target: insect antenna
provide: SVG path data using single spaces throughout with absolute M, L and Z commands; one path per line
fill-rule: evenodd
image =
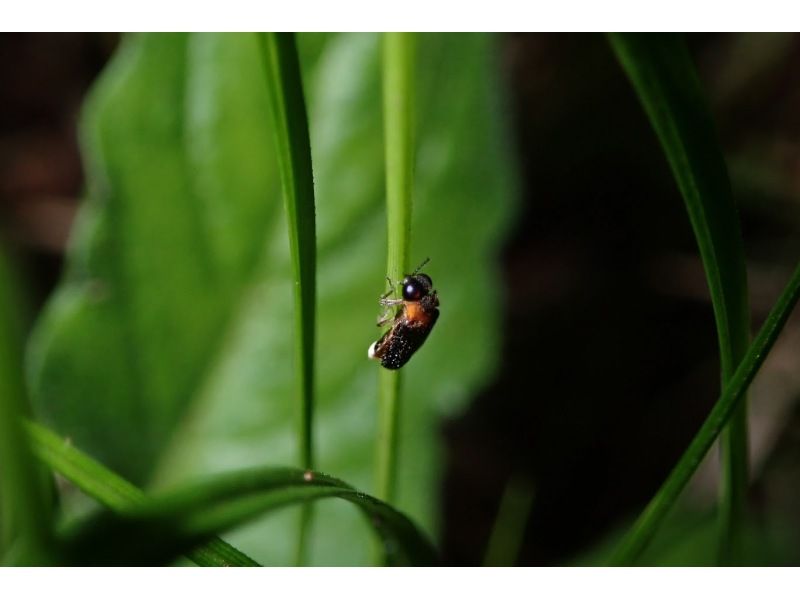
M 420 265 L 412 272 L 411 276 L 413 276 L 417 274 L 430 260 L 430 258 L 426 257 Z

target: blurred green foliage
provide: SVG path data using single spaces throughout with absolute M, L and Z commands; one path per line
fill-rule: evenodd
M 24 334 L 27 313 L 20 282 L 2 244 L 0 244 L 0 564 L 39 565 L 50 562 L 52 555 L 50 549 L 52 514 L 48 493 L 50 487 L 30 453 L 22 426 L 22 418 L 29 413 L 22 366 Z
M 82 133 L 89 191 L 70 245 L 67 274 L 39 322 L 29 352 L 29 372 L 35 407 L 45 422 L 133 482 L 167 486 L 206 473 L 263 464 L 284 465 L 296 462 L 292 396 L 294 391 L 291 272 L 263 70 L 255 36 L 240 34 L 152 34 L 127 37 L 85 106 Z M 412 262 L 431 256 L 428 269 L 442 300 L 442 315 L 431 338 L 407 367 L 401 427 L 397 507 L 433 533 L 441 461 L 438 428 L 442 416 L 457 411 L 491 374 L 497 360 L 501 299 L 494 259 L 514 211 L 516 198 L 495 52 L 491 35 L 421 35 L 416 81 L 418 111 Z M 376 416 L 377 365 L 366 359 L 366 348 L 376 337 L 377 298 L 384 288 L 385 222 L 378 34 L 317 35 L 298 37 L 309 113 L 317 197 L 319 314 L 318 344 L 317 467 L 369 492 Z M 364 564 L 369 554 L 369 532 L 359 513 L 347 504 L 319 504 L 310 553 L 312 564 Z M 264 564 L 289 564 L 296 530 L 290 512 L 242 529 L 231 536 L 233 543 Z

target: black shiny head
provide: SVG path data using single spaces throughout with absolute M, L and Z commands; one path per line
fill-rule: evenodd
M 431 278 L 424 273 L 420 273 L 406 276 L 402 283 L 402 296 L 405 301 L 419 301 L 430 293 L 433 287 Z

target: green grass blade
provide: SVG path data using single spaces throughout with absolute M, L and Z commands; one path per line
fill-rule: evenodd
M 28 422 L 26 427 L 31 446 L 36 457 L 55 472 L 59 474 L 106 507 L 115 512 L 122 512 L 147 502 L 147 497 L 144 492 L 74 447 L 66 440 L 58 436 L 48 429 L 34 422 Z M 188 556 L 195 563 L 202 566 L 258 566 L 258 563 L 225 542 L 218 538 L 210 538 L 207 543 L 194 549 Z
M 32 457 L 22 426 L 22 420 L 27 404 L 22 365 L 23 339 L 20 324 L 22 319 L 16 293 L 15 278 L 4 253 L 0 250 L 0 504 L 2 508 L 0 527 L 2 538 L 0 545 L 0 559 L 5 557 L 15 564 L 28 565 L 45 565 L 51 560 L 52 514 L 45 492 L 45 486 L 39 476 L 40 471 Z M 13 556 L 7 554 L 12 542 L 14 547 Z
M 687 48 L 681 35 L 611 34 L 610 40 L 619 60 L 632 83 L 661 143 L 685 203 L 703 262 L 715 315 L 720 352 L 722 387 L 727 386 L 747 348 L 749 337 L 749 315 L 744 253 L 738 217 L 722 152 L 716 138 L 714 124 Z M 720 496 L 720 558 L 722 563 L 735 562 L 739 553 L 740 527 L 744 515 L 748 474 L 746 401 L 742 401 L 723 436 L 722 451 L 723 472 Z
M 386 176 L 387 234 L 387 276 L 393 281 L 401 280 L 408 269 L 411 219 L 412 213 L 413 118 L 414 33 L 385 33 L 383 44 L 383 92 Z M 381 368 L 379 375 L 379 396 L 376 459 L 376 496 L 389 502 L 393 499 L 396 474 L 397 446 L 401 385 L 401 372 Z
M 313 468 L 312 420 L 313 416 L 316 298 L 316 240 L 315 205 L 309 131 L 299 63 L 294 35 L 290 33 L 260 33 L 267 75 L 271 110 L 275 131 L 275 138 L 285 205 L 288 218 L 290 246 L 294 272 L 296 344 L 300 414 L 301 462 L 304 468 Z
M 665 482 L 644 510 L 622 541 L 611 561 L 612 565 L 630 565 L 641 554 L 681 492 L 724 427 L 743 401 L 746 391 L 768 354 L 800 296 L 800 263 L 747 352 L 744 358 L 701 428 Z
M 383 539 L 387 551 L 398 564 L 429 565 L 436 563 L 436 554 L 430 543 L 410 520 L 387 504 L 360 492 L 343 482 L 325 475 L 294 468 L 261 468 L 229 473 L 156 497 L 122 513 L 105 512 L 79 524 L 66 534 L 66 553 L 79 555 L 75 564 L 157 565 L 170 562 L 179 554 L 207 540 L 211 535 L 241 524 L 275 509 L 330 497 L 337 497 L 349 501 L 360 508 L 373 528 Z
M 265 33 L 260 35 L 265 62 L 277 153 L 289 228 L 290 247 L 294 271 L 296 360 L 298 373 L 299 435 L 301 446 L 301 467 L 313 469 L 313 424 L 316 297 L 316 241 L 315 202 L 309 131 L 300 67 L 294 33 Z M 306 540 L 312 515 L 308 507 L 301 509 L 296 558 L 297 565 L 305 562 Z

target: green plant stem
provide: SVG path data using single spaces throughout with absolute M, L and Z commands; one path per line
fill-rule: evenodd
M 393 281 L 401 280 L 408 267 L 409 257 L 410 229 L 412 210 L 413 116 L 413 85 L 414 35 L 409 33 L 386 33 L 383 42 L 383 93 L 386 175 L 387 219 L 387 275 Z M 379 376 L 379 393 L 377 446 L 376 455 L 376 496 L 390 503 L 394 496 L 395 488 L 400 410 L 401 372 L 381 369 Z
M 52 558 L 52 514 L 39 468 L 32 458 L 22 425 L 22 419 L 27 407 L 27 395 L 22 373 L 23 337 L 21 327 L 21 306 L 16 296 L 18 288 L 5 254 L 0 249 L 0 504 L 2 508 L 0 526 L 3 536 L 0 546 L 0 557 L 6 554 L 13 541 L 14 548 L 11 562 L 20 565 L 50 565 Z
M 84 492 L 114 512 L 123 513 L 132 508 L 147 503 L 147 497 L 144 492 L 74 447 L 67 441 L 46 428 L 34 422 L 27 422 L 26 432 L 35 456 L 52 470 L 71 482 Z M 192 551 L 187 556 L 195 563 L 202 566 L 260 566 L 257 562 L 220 539 L 212 538 L 207 544 Z
M 699 431 L 671 473 L 621 542 L 611 561 L 612 565 L 631 565 L 647 546 L 655 532 L 725 425 L 741 405 L 748 387 L 766 358 L 800 296 L 800 264 L 798 264 L 788 284 L 777 301 L 757 336 L 748 349 L 742 361 Z
M 294 276 L 296 365 L 298 376 L 300 459 L 301 466 L 310 470 L 314 467 L 313 446 L 313 427 L 316 299 L 316 244 L 315 201 L 309 130 L 299 61 L 294 33 L 264 33 L 259 36 L 262 43 L 282 186 L 288 220 L 289 237 Z M 309 506 L 303 506 L 300 518 L 296 557 L 297 565 L 305 561 L 306 543 L 311 517 Z
M 661 143 L 685 203 L 697 242 L 706 275 L 714 311 L 720 352 L 722 389 L 726 387 L 745 353 L 749 340 L 749 311 L 743 246 L 737 212 L 723 155 L 716 137 L 713 120 L 684 40 L 680 35 L 612 34 L 610 38 L 613 48 L 632 83 Z M 747 407 L 744 399 L 733 415 L 722 439 L 722 471 L 720 501 L 719 561 L 723 564 L 735 564 L 741 556 L 741 529 L 745 512 L 748 475 Z

